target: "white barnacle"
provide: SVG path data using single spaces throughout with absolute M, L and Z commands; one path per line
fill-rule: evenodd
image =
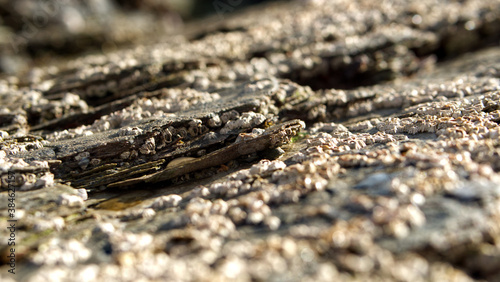
M 265 131 L 265 129 L 257 128 L 253 128 L 252 131 L 253 134 L 258 134 L 260 135 L 264 133 Z
M 461 128 L 447 128 L 446 131 L 446 136 L 452 139 L 454 139 L 463 138 L 467 136 L 467 134 L 465 130 Z
M 425 224 L 426 220 L 425 214 L 421 211 L 419 207 L 414 205 L 407 205 L 406 207 L 402 207 L 399 213 L 412 227 L 417 227 L 421 226 Z
M 249 171 L 251 173 L 249 174 L 255 175 L 260 174 L 268 169 L 268 168 L 270 161 L 265 159 L 260 161 L 259 162 L 259 163 L 252 165 L 252 166 Z
M 208 122 L 208 126 L 211 127 L 218 127 L 222 124 L 221 117 L 220 119 L 219 115 L 215 115 L 209 119 Z
M 293 155 L 291 159 L 295 162 L 300 163 L 306 160 L 307 160 L 307 159 L 306 155 L 302 152 L 297 152 L 297 153 Z
M 139 209 L 133 210 L 127 214 L 126 213 L 123 217 L 123 219 L 128 220 L 141 219 L 139 218 L 149 219 L 153 218 L 156 214 L 156 212 L 154 209 L 150 208 L 147 208 L 143 209 Z
M 370 121 L 366 120 L 367 121 L 362 121 L 350 126 L 349 125 L 349 130 L 352 131 L 364 131 L 372 129 L 373 127 L 372 123 Z
M 118 134 L 119 136 L 136 135 L 140 134 L 142 133 L 142 129 L 135 127 L 124 127 L 119 129 Z
M 63 218 L 62 218 L 58 216 L 55 217 L 50 219 L 46 219 L 38 220 L 33 227 L 33 231 L 34 230 L 38 232 L 43 231 L 50 229 L 60 230 L 65 226 L 65 222 Z
M 244 169 L 246 170 L 241 170 L 237 172 L 232 174 L 230 178 L 232 180 L 244 180 L 250 178 L 250 174 L 248 169 Z
M 280 227 L 281 223 L 281 220 L 276 216 L 269 216 L 264 220 L 264 224 L 271 230 L 276 230 Z
M 286 164 L 283 162 L 278 160 L 272 161 L 267 160 L 263 159 L 259 163 L 255 164 L 250 168 L 249 173 L 252 175 L 258 175 L 262 176 L 269 175 L 273 172 L 277 170 L 282 170 L 286 168 Z
M 124 160 L 128 159 L 130 157 L 131 153 L 130 151 L 126 151 L 120 154 L 120 158 Z
M 155 210 L 164 209 L 172 207 L 177 207 L 182 200 L 181 196 L 174 194 L 170 194 L 172 195 L 162 196 L 156 199 L 149 207 Z
M 187 131 L 192 137 L 198 136 L 200 133 L 201 128 L 202 124 L 202 121 L 198 119 L 194 119 L 189 122 L 189 127 Z
M 84 201 L 88 199 L 88 197 L 87 190 L 83 188 L 79 189 L 77 189 L 78 196 L 84 200 Z
M 211 215 L 212 214 L 216 214 L 225 215 L 227 212 L 229 208 L 229 206 L 226 201 L 225 201 L 221 199 L 218 199 L 214 201 L 210 210 Z
M 215 195 L 224 195 L 229 192 L 232 188 L 237 188 L 244 184 L 241 180 L 230 180 L 232 181 L 228 181 L 220 183 L 216 183 L 212 184 L 209 188 L 210 193 L 214 194 Z
M 341 124 L 337 124 L 333 122 L 332 123 L 328 123 L 318 122 L 319 123 L 315 123 L 310 129 L 311 134 L 312 133 L 329 132 L 332 134 L 342 133 L 350 131 L 346 128 L 346 127 Z
M 71 207 L 82 207 L 84 204 L 84 199 L 81 197 L 77 195 L 72 195 L 65 193 L 59 195 L 57 202 L 60 205 Z
M 210 141 L 209 142 L 217 139 L 217 134 L 214 132 L 209 132 L 202 138 L 206 141 Z
M 5 138 L 9 137 L 9 133 L 5 131 L 1 130 L 0 131 L 0 138 L 7 139 Z
M 146 141 L 140 148 L 139 150 L 141 154 L 153 154 L 156 152 L 155 149 L 155 141 L 154 137 L 151 137 L 146 140 Z
M 246 220 L 247 216 L 247 214 L 241 207 L 235 206 L 236 207 L 231 207 L 228 212 L 229 217 L 233 222 L 238 224 L 243 222 Z
M 270 170 L 268 171 L 283 170 L 285 167 L 286 169 L 286 164 L 282 161 L 278 160 L 275 160 L 270 163 L 268 169 Z
M 199 215 L 208 215 L 212 206 L 212 202 L 199 197 L 194 197 L 196 198 L 191 199 L 187 205 L 185 209 L 186 214 L 191 217 L 196 214 Z
M 36 180 L 32 187 L 35 189 L 42 188 L 50 186 L 54 184 L 54 175 L 51 173 L 45 173 L 45 174 Z
M 232 120 L 237 118 L 241 115 L 237 112 L 238 111 L 232 110 L 231 111 L 223 113 L 220 118 L 221 122 L 225 124 L 226 123 L 230 120 Z
M 193 189 L 189 194 L 187 197 L 188 199 L 197 198 L 195 197 L 205 198 L 209 196 L 210 196 L 210 192 L 207 187 L 206 187 L 202 185 L 199 185 Z

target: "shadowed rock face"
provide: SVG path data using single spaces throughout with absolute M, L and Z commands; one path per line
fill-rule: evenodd
M 500 1 L 423 1 L 383 2 L 353 1 L 298 1 L 275 3 L 189 26 L 184 36 L 172 37 L 157 32 L 150 41 L 110 52 L 92 54 L 34 68 L 29 76 L 7 77 L 0 81 L 0 170 L 3 190 L 0 194 L 0 232 L 3 238 L 15 238 L 15 251 L 7 240 L 0 242 L 1 280 L 53 281 L 62 276 L 74 280 L 236 280 L 337 281 L 398 280 L 404 281 L 499 280 L 500 128 L 500 49 L 497 45 L 500 26 Z M 10 272 L 10 254 L 15 253 L 15 275 Z M 10 218 L 17 219 L 15 232 L 8 229 Z

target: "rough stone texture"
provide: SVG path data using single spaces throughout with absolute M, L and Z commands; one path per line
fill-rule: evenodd
M 180 42 L 166 38 L 155 44 L 141 44 L 102 54 L 86 55 L 62 64 L 36 67 L 29 76 L 7 77 L 0 81 L 0 169 L 3 189 L 15 187 L 16 249 L 16 275 L 9 274 L 7 239 L 1 242 L 1 281 L 116 280 L 230 281 L 271 280 L 294 281 L 492 281 L 500 279 L 500 94 L 499 1 L 338 1 L 275 3 L 245 11 L 216 23 L 197 23 Z M 0 192 L 1 238 L 9 238 L 9 194 Z M 176 170 L 187 173 L 173 179 L 155 178 L 155 173 Z M 229 161 L 206 169 L 211 157 L 226 154 Z M 237 144 L 257 144 L 251 149 Z M 146 183 L 135 179 L 157 179 Z
M 183 24 L 179 15 L 175 10 L 177 4 L 172 1 L 124 1 L 104 0 L 100 1 L 58 0 L 39 1 L 35 0 L 23 0 L 15 1 L 1 0 L 0 5 L 0 15 L 2 19 L 0 23 L 0 72 L 13 73 L 30 70 L 30 63 L 50 60 L 54 57 L 75 54 L 91 50 L 110 50 L 122 45 L 151 40 L 154 34 L 162 33 L 171 34 Z M 178 8 L 189 8 L 193 1 L 187 0 Z

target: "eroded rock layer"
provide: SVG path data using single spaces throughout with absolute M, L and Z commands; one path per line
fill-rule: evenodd
M 288 281 L 467 281 L 500 279 L 500 94 L 499 1 L 302 1 L 267 4 L 217 22 L 199 24 L 175 41 L 157 34 L 153 44 L 141 44 L 106 53 L 82 56 L 73 60 L 34 68 L 29 76 L 7 77 L 0 81 L 0 170 L 3 190 L 0 194 L 0 242 L 2 281 L 112 280 L 233 281 L 283 280 Z M 15 275 L 10 272 L 10 254 L 15 254 Z M 9 219 L 17 220 L 14 234 Z M 11 251 L 10 239 L 15 239 L 15 252 Z

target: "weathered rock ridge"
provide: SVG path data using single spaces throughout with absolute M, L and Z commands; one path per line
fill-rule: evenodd
M 201 22 L 176 37 L 155 30 L 150 40 L 116 50 L 34 67 L 29 74 L 0 79 L 0 169 L 2 184 L 0 195 L 1 281 L 131 280 L 215 281 L 236 280 L 335 281 L 463 281 L 500 279 L 500 46 L 500 1 L 337 1 L 294 1 L 258 6 L 215 22 Z M 9 273 L 11 258 L 15 254 L 15 274 Z M 9 238 L 15 238 L 15 252 L 11 248 Z M 7 228 L 15 223 L 15 232 Z

